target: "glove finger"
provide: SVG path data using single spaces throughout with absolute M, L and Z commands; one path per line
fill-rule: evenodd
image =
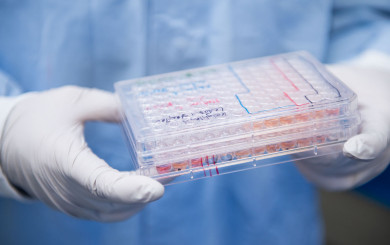
M 164 187 L 156 181 L 148 177 L 136 175 L 135 172 L 121 172 L 112 168 L 106 163 L 95 155 L 88 147 L 79 154 L 75 160 L 72 176 L 86 188 L 87 188 L 94 197 L 110 202 L 114 202 L 126 204 L 141 203 L 147 203 L 159 199 L 164 193 Z
M 76 217 L 101 221 L 116 221 L 125 219 L 129 217 L 142 209 L 147 204 L 143 203 L 124 204 L 116 202 L 98 197 L 87 189 L 82 187 L 78 182 L 69 182 L 66 187 L 64 186 L 58 186 L 54 189 L 46 190 L 46 192 L 51 192 L 52 196 L 49 198 L 46 196 L 39 198 L 50 206 L 63 212 Z
M 82 206 L 73 202 L 69 202 L 62 205 L 60 209 L 62 212 L 66 213 L 75 217 L 81 218 L 103 222 L 111 222 L 124 220 L 128 218 L 138 212 L 144 208 L 146 204 L 138 204 L 116 205 L 111 205 L 108 203 L 101 203 L 96 207 L 87 206 L 87 207 Z M 96 203 L 93 204 L 96 206 Z M 104 206 L 104 208 L 101 207 Z
M 346 155 L 355 157 L 355 158 L 363 160 L 371 160 L 377 158 L 382 152 L 388 148 L 388 143 L 390 139 L 388 125 L 386 125 L 387 120 L 384 116 L 379 113 L 373 113 L 372 111 L 369 113 L 363 109 L 361 112 L 363 120 L 361 127 L 362 127 L 361 134 L 355 136 L 350 139 L 344 144 L 344 148 L 343 150 Z
M 103 212 L 99 213 L 98 214 L 94 220 L 104 222 L 115 222 L 124 220 L 129 218 L 135 214 L 136 213 L 142 210 L 145 206 L 145 204 L 141 205 L 142 204 L 138 204 L 138 205 L 130 207 L 124 211 L 107 212 Z
M 120 107 L 119 102 L 114 94 L 109 92 L 97 89 L 89 89 L 77 87 L 66 87 L 65 89 L 71 90 L 68 92 L 73 94 L 75 107 L 75 111 L 74 111 L 77 115 L 77 119 L 81 121 L 94 120 L 104 121 L 111 122 L 120 122 L 121 119 L 120 114 Z
M 346 155 L 354 157 L 358 159 L 365 160 L 372 160 L 379 156 L 382 152 L 386 149 L 387 145 L 384 138 L 382 134 L 374 133 L 365 133 L 367 134 L 362 134 L 355 136 L 350 139 L 344 144 L 344 148 L 343 150 Z

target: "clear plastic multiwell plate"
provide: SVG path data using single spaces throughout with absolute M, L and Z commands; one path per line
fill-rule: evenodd
M 288 161 L 291 157 L 297 159 L 316 157 L 326 154 L 336 154 L 341 151 L 342 145 L 348 138 L 356 134 L 359 121 L 356 96 L 349 88 L 326 70 L 323 65 L 306 52 L 297 52 L 225 64 L 135 79 L 116 83 L 115 88 L 122 105 L 124 119 L 123 123 L 129 145 L 131 158 L 141 174 L 151 176 L 158 179 L 173 179 L 177 182 L 197 178 L 242 170 L 249 168 Z

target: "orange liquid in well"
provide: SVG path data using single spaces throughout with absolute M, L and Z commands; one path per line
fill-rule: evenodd
M 296 121 L 299 122 L 306 122 L 310 120 L 310 114 L 308 113 L 303 113 L 296 115 Z
M 254 129 L 257 130 L 264 128 L 263 127 L 263 122 L 261 121 L 256 121 L 258 122 L 254 122 L 253 125 Z
M 273 153 L 279 150 L 280 149 L 280 145 L 278 144 L 269 144 L 271 145 L 267 145 L 266 148 L 267 152 L 269 153 Z
M 258 146 L 260 147 L 255 147 L 254 150 L 254 154 L 257 155 L 263 155 L 265 151 L 265 146 Z
M 286 117 L 281 117 L 280 120 L 280 124 L 283 125 L 288 125 L 293 123 L 294 121 L 294 117 L 292 116 L 284 116 Z
M 287 142 L 282 142 L 281 144 L 281 148 L 284 150 L 288 150 L 294 148 L 296 143 L 295 141 L 285 141 Z
M 264 125 L 268 128 L 277 127 L 279 124 L 279 120 L 277 119 L 269 119 L 264 121 Z
M 187 168 L 187 162 L 185 161 L 180 162 L 172 163 L 172 166 L 174 170 L 179 171 Z
M 237 159 L 247 158 L 247 157 L 251 156 L 251 151 L 250 149 L 246 149 L 246 150 L 237 151 L 235 154 Z
M 320 119 L 324 118 L 325 114 L 325 111 L 323 110 L 318 110 L 320 111 L 316 111 L 312 114 L 315 114 L 313 115 L 315 119 Z

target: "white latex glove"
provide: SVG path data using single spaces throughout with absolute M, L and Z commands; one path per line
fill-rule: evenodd
M 359 135 L 353 137 L 344 144 L 343 154 L 336 156 L 332 155 L 316 158 L 298 161 L 297 164 L 302 173 L 311 181 L 324 188 L 330 190 L 342 190 L 352 188 L 365 183 L 381 173 L 388 165 L 390 161 L 390 70 L 370 68 L 366 69 L 361 67 L 350 65 L 334 65 L 327 67 L 331 72 L 351 88 L 358 95 L 358 104 L 362 119 L 361 128 Z
M 137 175 L 133 172 L 120 172 L 109 167 L 106 162 L 99 158 L 88 148 L 83 135 L 84 122 L 88 120 L 98 120 L 110 122 L 119 122 L 118 106 L 113 94 L 95 89 L 85 89 L 77 87 L 64 87 L 45 92 L 33 94 L 18 102 L 8 116 L 4 127 L 0 144 L 1 167 L 9 182 L 23 190 L 30 195 L 57 209 L 74 216 L 101 221 L 115 221 L 127 218 L 142 208 L 145 204 L 161 197 L 164 192 L 164 187 L 156 181 L 150 178 Z

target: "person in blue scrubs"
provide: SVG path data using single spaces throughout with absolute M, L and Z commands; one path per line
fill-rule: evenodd
M 96 94 L 85 96 L 87 90 L 79 88 L 64 88 L 38 94 L 23 94 L 32 91 L 45 91 L 67 85 L 74 85 L 113 91 L 113 82 L 132 78 L 298 50 L 307 50 L 323 62 L 335 63 L 360 57 L 372 49 L 383 57 L 390 55 L 390 4 L 386 1 L 332 1 L 328 0 L 310 1 L 299 0 L 281 1 L 264 0 L 222 1 L 161 1 L 157 0 L 141 1 L 1 1 L 0 9 L 0 95 L 5 96 L 0 102 L 4 107 L 2 120 L 3 134 L 0 142 L 2 175 L 0 190 L 4 197 L 0 199 L 0 244 L 322 244 L 324 235 L 315 187 L 304 178 L 300 170 L 314 183 L 318 178 L 303 165 L 298 169 L 291 163 L 205 179 L 166 187 L 165 193 L 160 199 L 145 206 L 144 204 L 159 198 L 164 190 L 151 180 L 139 179 L 133 183 L 145 196 L 136 197 L 137 191 L 123 184 L 116 187 L 141 204 L 125 205 L 122 196 L 111 193 L 110 186 L 103 181 L 102 193 L 97 193 L 92 182 L 90 192 L 78 192 L 78 186 L 69 189 L 57 184 L 67 182 L 66 177 L 55 178 L 37 165 L 41 161 L 26 157 L 30 148 L 25 148 L 38 133 L 28 128 L 22 135 L 11 128 L 24 125 L 47 128 L 36 130 L 44 134 L 53 128 L 45 122 L 70 114 L 60 124 L 70 118 L 82 121 L 74 112 L 83 112 L 83 106 L 94 106 L 110 112 L 104 105 L 110 104 L 110 94 L 94 90 Z M 93 152 L 121 174 L 132 170 L 129 156 L 118 124 L 103 122 L 88 122 L 85 126 L 85 139 Z M 114 115 L 95 112 L 85 118 L 110 121 Z M 66 107 L 62 98 L 85 100 L 80 107 Z M 377 168 L 376 173 L 366 175 L 360 181 L 368 181 L 387 166 L 388 161 Z M 97 209 L 89 210 L 76 207 L 88 202 Z M 114 204 L 105 199 L 103 204 L 98 203 L 109 191 Z M 17 138 L 19 147 L 27 151 L 19 152 L 11 147 Z M 29 120 L 22 122 L 17 115 L 30 114 Z M 350 188 L 362 182 L 354 182 L 338 188 Z M 61 164 L 62 156 L 54 156 L 56 164 Z M 35 163 L 27 166 L 18 164 L 30 161 Z M 28 202 L 31 197 L 43 202 Z M 44 158 L 53 157 L 43 150 Z M 45 105 L 44 109 L 34 107 L 31 105 Z M 73 174 L 83 178 L 82 171 Z M 330 182 L 320 181 L 320 185 L 325 186 Z M 149 185 L 137 185 L 144 180 Z M 18 94 L 13 101 L 6 99 Z M 31 145 L 45 144 L 42 140 Z M 338 189 L 334 183 L 330 189 Z M 63 199 L 58 193 L 66 193 Z M 95 210 L 104 210 L 104 215 Z M 118 221 L 110 223 L 97 221 Z

